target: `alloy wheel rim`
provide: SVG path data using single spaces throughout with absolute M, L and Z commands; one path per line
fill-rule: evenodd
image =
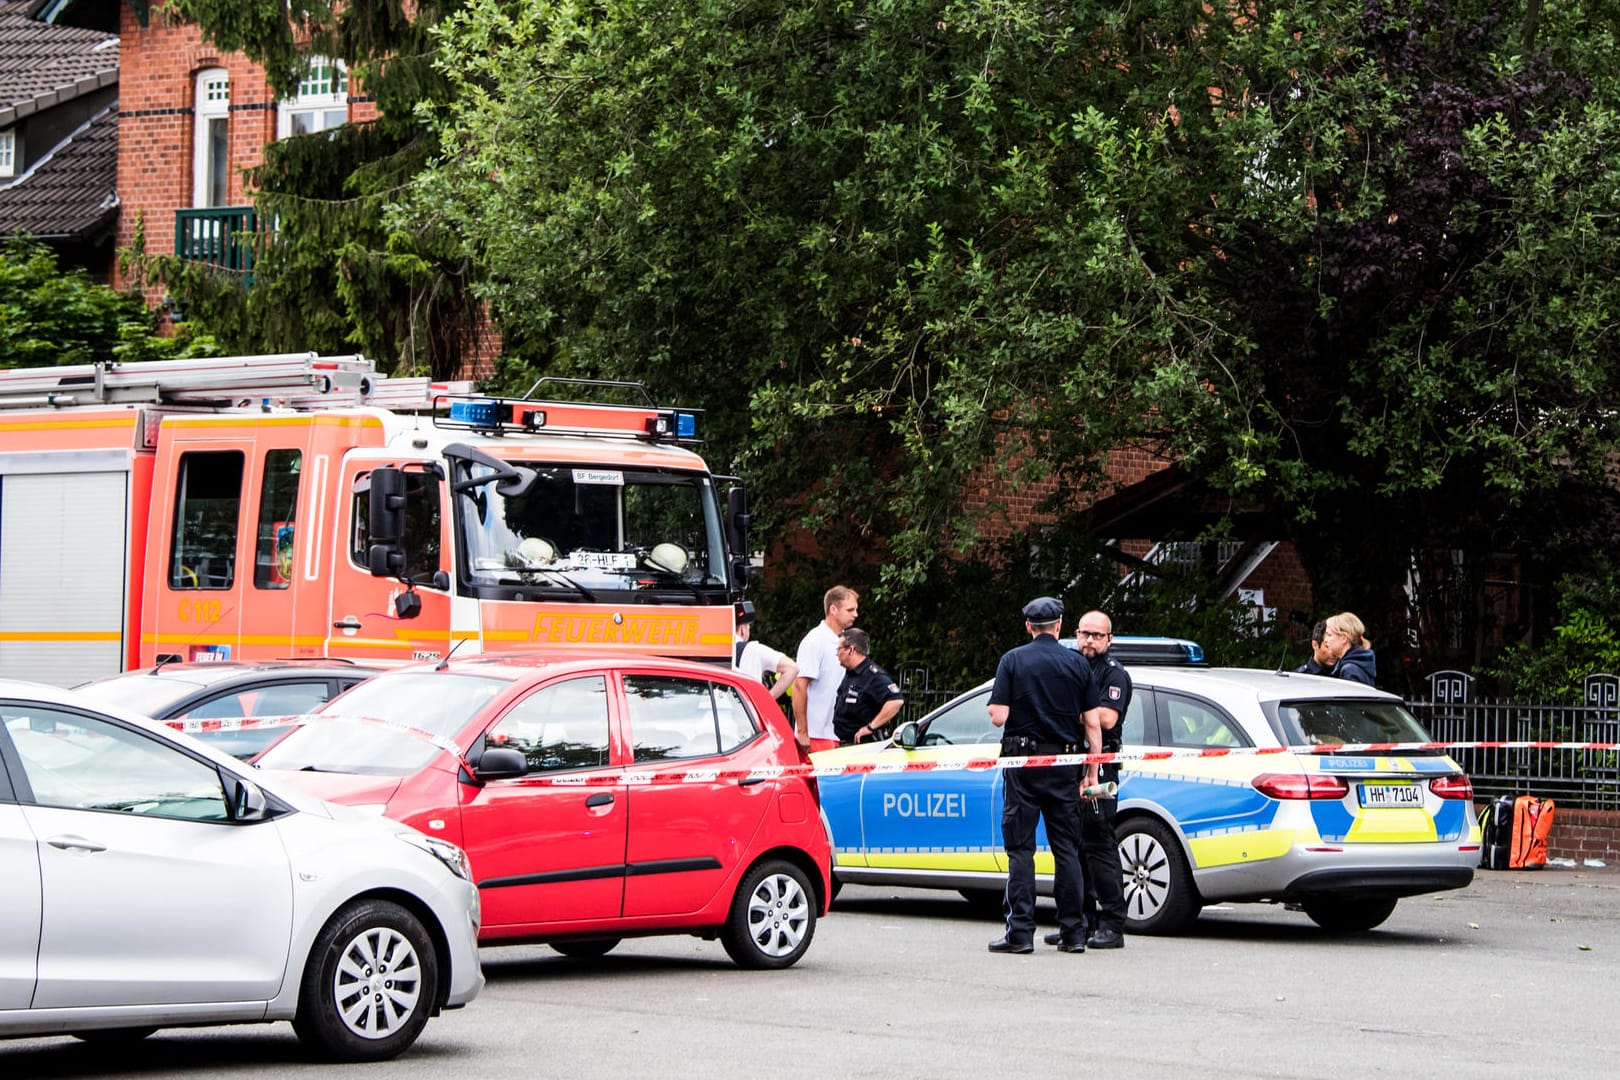
M 1150 917 L 1162 909 L 1168 898 L 1170 887 L 1168 855 L 1158 842 L 1146 834 L 1138 833 L 1129 837 L 1120 849 L 1122 867 L 1124 871 L 1124 891 L 1127 910 L 1134 918 L 1142 919 Z

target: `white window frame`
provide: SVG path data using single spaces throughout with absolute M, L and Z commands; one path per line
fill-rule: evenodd
M 0 177 L 11 177 L 15 175 L 17 163 L 16 158 L 17 142 L 14 128 L 0 129 Z
M 228 71 L 222 68 L 211 68 L 200 71 L 195 77 L 194 110 L 193 207 L 228 205 L 230 77 Z M 210 122 L 225 117 L 227 125 L 226 152 L 226 192 L 221 193 L 220 203 L 209 202 L 209 181 L 214 163 L 210 155 Z
M 277 139 L 284 139 L 292 136 L 294 117 L 300 114 L 312 114 L 316 117 L 318 126 L 311 126 L 310 133 L 330 130 L 326 122 L 326 113 L 341 108 L 346 123 L 348 116 L 348 73 L 342 60 L 332 60 L 322 56 L 312 56 L 310 60 L 310 69 L 299 85 L 296 95 L 277 103 Z

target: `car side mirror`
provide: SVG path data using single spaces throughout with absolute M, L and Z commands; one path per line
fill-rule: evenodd
M 226 785 L 230 801 L 230 813 L 233 820 L 240 822 L 264 821 L 268 815 L 268 802 L 262 790 L 255 784 L 244 778 L 228 775 Z
M 473 770 L 474 777 L 480 782 L 492 780 L 512 778 L 526 775 L 529 770 L 527 758 L 521 751 L 506 747 L 486 747 Z
M 910 750 L 916 749 L 921 745 L 923 734 L 921 725 L 915 721 L 907 721 L 899 726 L 894 733 L 893 742 L 905 749 Z

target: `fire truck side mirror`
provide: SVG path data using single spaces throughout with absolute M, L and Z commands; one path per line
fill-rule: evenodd
M 371 574 L 377 577 L 401 577 L 405 572 L 405 553 L 397 543 L 393 544 L 376 543 L 369 546 L 367 553 L 368 566 Z
M 748 535 L 752 518 L 748 511 L 748 503 L 746 489 L 740 484 L 729 489 L 727 496 L 727 515 L 726 522 L 728 543 L 733 554 L 746 557 L 748 553 Z
M 379 467 L 370 472 L 369 503 L 369 533 L 374 545 L 395 546 L 404 538 L 406 527 L 406 477 L 403 470 L 390 467 Z

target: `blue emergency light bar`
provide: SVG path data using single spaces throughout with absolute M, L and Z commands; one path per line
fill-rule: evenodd
M 447 415 L 434 417 L 435 426 L 474 429 L 488 434 L 545 433 L 563 436 L 590 436 L 616 438 L 644 438 L 650 441 L 696 441 L 697 413 L 701 411 L 585 403 L 445 395 L 435 398 L 435 408 L 441 400 L 449 402 Z
M 455 400 L 450 403 L 449 419 L 453 422 L 479 428 L 498 428 L 501 423 L 501 402 L 490 400 Z

